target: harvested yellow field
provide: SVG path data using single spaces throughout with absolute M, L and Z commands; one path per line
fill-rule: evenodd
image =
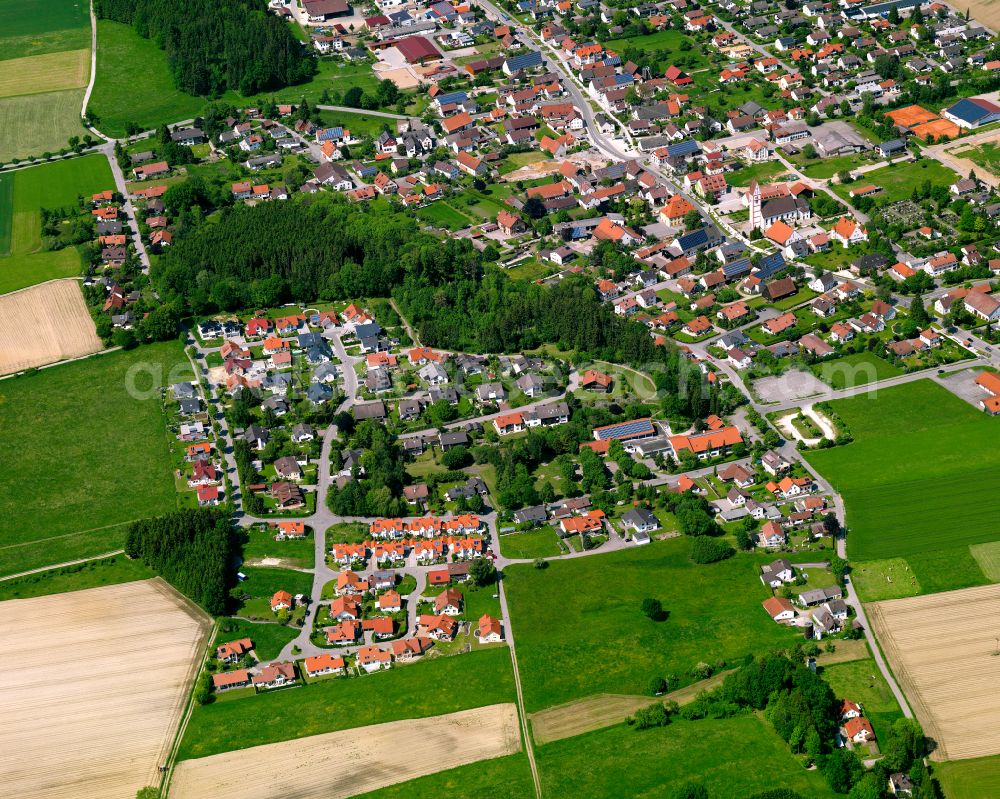
M 103 346 L 84 302 L 79 283 L 74 278 L 52 281 L 0 296 L 0 375 L 98 352 Z
M 0 789 L 2 795 L 24 799 L 134 799 L 137 789 L 157 781 L 159 767 L 165 761 L 210 629 L 212 621 L 160 579 L 156 579 L 42 597 L 1 603 L 0 632 L 6 669 L 3 690 L 3 723 L 0 727 Z
M 89 48 L 5 60 L 0 75 L 0 97 L 8 97 L 43 93 L 83 87 L 88 83 L 91 56 Z
M 879 602 L 866 607 L 884 650 L 925 732 L 938 745 L 931 758 L 938 760 L 964 759 L 1000 753 L 1000 693 L 996 690 L 1000 677 L 996 619 L 1000 611 L 1000 585 L 989 585 L 943 593 Z
M 721 684 L 732 671 L 727 670 L 685 687 L 658 697 L 635 695 L 601 694 L 549 708 L 529 715 L 533 738 L 539 745 L 575 736 L 624 722 L 638 710 L 656 702 L 675 702 L 682 705 L 693 701 L 700 692 L 712 689 Z
M 971 17 L 976 21 L 994 31 L 1000 30 L 1000 0 L 970 0 L 970 2 L 965 3 L 964 7 L 969 10 Z
M 214 799 L 231 794 L 237 785 L 240 799 L 311 799 L 342 799 L 439 771 L 518 752 L 521 746 L 516 707 L 509 702 L 430 718 L 398 721 L 318 735 L 180 762 L 175 768 L 169 792 L 170 799 Z

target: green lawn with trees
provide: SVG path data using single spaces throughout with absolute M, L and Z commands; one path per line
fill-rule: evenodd
M 871 721 L 877 740 L 884 740 L 895 722 L 903 717 L 900 707 L 874 660 L 867 658 L 823 667 L 821 675 L 832 688 L 838 699 L 849 699 L 863 707 L 865 717 Z
M 693 540 L 683 537 L 595 557 L 551 562 L 545 570 L 522 564 L 504 570 L 513 633 L 516 637 L 526 709 L 530 712 L 601 692 L 643 694 L 654 677 L 667 677 L 670 691 L 708 675 L 703 671 L 752 653 L 791 643 L 791 632 L 773 623 L 759 605 L 771 593 L 761 585 L 755 559 L 742 554 L 707 566 L 691 563 Z M 642 603 L 645 598 L 659 599 L 666 616 L 654 621 L 643 614 Z
M 465 765 L 355 796 L 351 799 L 439 799 L 443 797 L 480 797 L 484 799 L 522 799 L 533 795 L 534 787 L 527 757 L 522 753 Z
M 426 717 L 515 700 L 510 653 L 505 647 L 446 657 L 426 658 L 420 662 L 361 677 L 317 681 L 293 690 L 279 691 L 195 707 L 177 754 L 180 761 L 263 744 L 402 719 Z
M 855 560 L 901 557 L 909 563 L 924 591 L 963 587 L 986 582 L 967 546 L 995 539 L 995 522 L 1000 503 L 1000 450 L 995 445 L 1000 423 L 927 379 L 831 403 L 833 407 L 855 440 L 846 446 L 809 453 L 809 460 L 843 496 L 847 506 L 848 554 Z
M 785 787 L 812 799 L 831 799 L 836 796 L 818 771 L 806 771 L 767 722 L 752 714 L 725 719 L 677 720 L 662 728 L 642 730 L 617 726 L 547 744 L 535 749 L 544 796 L 601 799 L 611 796 L 672 797 L 679 786 L 688 781 L 702 783 L 708 790 L 708 796 L 741 798 L 769 788 Z
M 0 478 L 0 574 L 7 574 L 112 551 L 123 546 L 126 523 L 176 508 L 170 455 L 158 387 L 192 377 L 179 343 L 164 343 L 82 360 L 3 381 L 0 386 L 0 429 L 17 432 L 0 436 L 0 457 L 6 466 Z
M 897 163 L 862 174 L 856 181 L 846 184 L 834 184 L 830 187 L 843 199 L 850 200 L 849 193 L 851 189 L 870 184 L 878 186 L 883 190 L 874 198 L 881 205 L 910 199 L 914 189 L 919 189 L 927 180 L 934 186 L 941 185 L 948 187 L 960 177 L 952 170 L 933 159 L 924 158 L 918 161 Z
M 810 367 L 813 373 L 836 390 L 858 386 L 897 376 L 903 373 L 900 369 L 873 352 L 861 352 L 830 360 L 823 361 Z

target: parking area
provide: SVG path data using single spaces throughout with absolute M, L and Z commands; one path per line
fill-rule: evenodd
M 968 369 L 946 375 L 936 376 L 934 380 L 957 396 L 974 406 L 977 410 L 981 410 L 979 405 L 980 401 L 989 396 L 975 381 L 977 377 L 983 370 L 977 367 Z

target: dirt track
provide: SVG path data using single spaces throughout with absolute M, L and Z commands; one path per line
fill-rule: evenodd
M 515 753 L 521 748 L 515 704 L 500 704 L 436 717 L 400 721 L 318 735 L 180 762 L 175 769 L 169 795 L 173 799 L 216 799 L 236 792 L 243 799 L 340 799 L 462 765 Z M 330 712 L 350 712 L 342 708 Z
M 1000 754 L 1000 695 L 995 688 L 1000 682 L 1000 670 L 995 621 L 1000 611 L 1000 585 L 987 585 L 968 589 L 875 603 L 866 607 L 883 648 L 925 732 L 938 745 L 931 757 L 936 760 L 952 760 Z
M 78 281 L 74 279 L 52 281 L 0 296 L 0 375 L 97 352 L 104 346 L 96 334 L 94 324 L 86 308 Z
M 0 603 L 0 635 L 6 667 L 0 702 L 3 712 L 0 736 L 0 795 L 22 799 L 133 799 L 138 789 L 157 780 L 157 767 L 164 762 L 210 627 L 209 619 L 159 579 Z

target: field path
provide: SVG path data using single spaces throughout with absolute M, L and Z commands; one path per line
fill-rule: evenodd
M 97 22 L 93 4 L 93 0 L 90 0 L 89 9 L 89 14 L 91 29 L 91 62 L 89 79 L 82 102 L 80 114 L 82 119 L 86 121 L 87 109 L 95 83 L 97 66 Z M 107 142 L 113 142 L 110 138 L 93 126 L 84 122 L 87 128 L 94 134 Z

